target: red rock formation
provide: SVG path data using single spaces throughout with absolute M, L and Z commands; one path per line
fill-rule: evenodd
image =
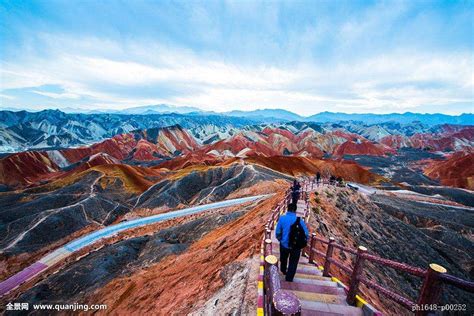
M 409 137 L 401 135 L 389 135 L 381 139 L 380 143 L 396 149 L 403 147 L 410 147 L 435 151 L 456 151 L 469 149 L 474 143 L 474 127 L 470 126 L 462 126 L 444 125 L 438 133 L 419 133 Z
M 211 155 L 201 155 L 201 153 L 192 153 L 194 154 L 189 154 L 185 156 L 181 156 L 165 161 L 152 169 L 165 169 L 174 170 L 183 169 L 187 167 L 194 166 L 198 166 L 200 165 L 205 166 L 209 166 L 218 164 L 224 161 L 224 158 L 218 157 Z
M 140 139 L 136 145 L 135 148 L 135 152 L 133 153 L 133 157 L 135 160 L 144 161 L 156 160 L 158 156 L 164 156 L 165 152 L 158 146 L 144 139 Z
M 49 158 L 46 152 L 29 151 L 27 152 L 23 152 L 10 155 L 0 160 L 0 183 L 13 187 L 21 185 L 26 185 L 34 183 L 42 176 L 49 173 L 56 172 L 59 170 L 59 166 Z
M 315 158 L 319 158 L 324 155 L 324 151 L 331 152 L 339 144 L 352 137 L 351 135 L 345 135 L 341 132 L 323 134 L 317 133 L 312 130 L 307 130 L 302 133 L 297 135 L 288 130 L 267 127 L 260 133 L 244 131 L 227 139 L 202 147 L 201 152 L 204 154 L 212 154 L 216 156 L 224 156 L 228 157 L 237 156 L 241 157 L 260 156 L 273 156 L 282 155 L 305 156 Z
M 268 156 L 271 155 L 278 155 L 279 153 L 267 142 L 263 138 L 252 140 L 246 137 L 240 133 L 229 138 L 217 142 L 208 146 L 203 149 L 203 153 L 212 154 L 219 156 L 239 155 L 246 156 L 259 154 Z
M 153 129 L 137 132 L 117 135 L 111 138 L 89 146 L 47 152 L 39 151 L 32 151 L 13 154 L 0 160 L 0 182 L 11 187 L 30 185 L 41 180 L 51 180 L 63 174 L 60 170 L 59 161 L 65 164 L 60 167 L 71 165 L 86 160 L 79 167 L 75 168 L 75 172 L 83 171 L 97 165 L 116 163 L 130 157 L 139 160 L 154 160 L 160 157 L 170 157 L 182 153 L 192 153 L 199 146 L 193 138 L 185 130 L 178 126 L 174 126 L 167 128 Z
M 399 149 L 405 147 L 411 147 L 412 143 L 410 139 L 406 136 L 402 135 L 390 135 L 383 137 L 380 141 L 380 143 L 387 146 L 395 149 Z
M 178 125 L 162 128 L 154 128 L 136 132 L 132 135 L 146 140 L 156 145 L 164 156 L 171 156 L 183 153 L 189 153 L 198 148 L 199 146 L 193 137 L 184 129 Z
M 319 171 L 324 177 L 328 177 L 331 175 L 338 177 L 340 176 L 347 181 L 353 181 L 366 184 L 374 183 L 385 180 L 383 177 L 372 173 L 359 165 L 353 161 L 341 161 L 317 159 L 312 159 L 305 157 L 287 157 L 283 156 L 269 157 L 250 157 L 243 160 L 247 163 L 253 163 L 293 176 L 300 176 L 302 175 L 313 176 Z
M 179 126 L 173 126 L 165 128 L 157 128 L 118 135 L 91 146 L 61 150 L 62 155 L 71 163 L 79 161 L 87 156 L 101 152 L 105 153 L 117 159 L 122 160 L 126 158 L 133 152 L 133 158 L 140 160 L 155 160 L 160 156 L 170 157 L 180 153 L 189 153 L 198 148 L 199 146 L 191 135 Z
M 357 142 L 351 141 L 347 141 L 339 146 L 334 150 L 334 155 L 341 157 L 345 155 L 367 155 L 380 156 L 384 156 L 390 153 L 396 153 L 393 149 L 386 147 L 382 145 L 373 143 L 368 141 Z
M 466 188 L 469 189 L 474 190 L 474 153 L 469 153 L 459 152 L 452 155 L 451 157 L 444 161 L 434 161 L 424 169 L 424 173 L 430 177 L 439 180 L 443 185 Z

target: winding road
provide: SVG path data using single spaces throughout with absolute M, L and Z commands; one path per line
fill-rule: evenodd
M 268 197 L 270 195 L 259 195 L 248 197 L 228 200 L 202 205 L 165 213 L 123 222 L 99 230 L 72 241 L 50 253 L 28 267 L 0 283 L 0 296 L 5 295 L 25 282 L 37 276 L 43 271 L 69 256 L 73 253 L 104 238 L 110 237 L 122 231 L 180 217 L 194 214 L 214 209 L 228 207 Z

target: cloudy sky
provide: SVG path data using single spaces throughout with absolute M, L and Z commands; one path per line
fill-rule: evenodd
M 474 1 L 262 1 L 136 1 L 48 0 L 44 1 L 0 1 L 0 107 L 34 109 L 51 108 L 116 109 L 161 103 L 194 106 L 213 111 L 248 110 L 259 108 L 283 108 L 305 116 L 323 111 L 388 113 L 395 112 L 450 113 L 473 112 L 474 106 Z

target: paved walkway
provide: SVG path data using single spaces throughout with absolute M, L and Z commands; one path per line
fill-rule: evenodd
M 302 315 L 312 315 L 310 316 L 321 315 L 331 316 L 342 315 L 359 316 L 363 314 L 361 308 L 350 306 L 346 303 L 346 295 L 344 289 L 330 278 L 322 276 L 322 271 L 314 264 L 308 263 L 308 258 L 301 256 L 299 262 L 296 274 L 293 282 L 289 282 L 285 281 L 284 275 L 280 273 L 281 287 L 286 290 L 292 291 L 300 300 L 302 309 Z M 272 251 L 275 256 L 279 257 L 279 243 L 275 236 L 275 231 L 272 232 Z M 302 200 L 298 202 L 297 216 L 304 217 L 305 204 Z

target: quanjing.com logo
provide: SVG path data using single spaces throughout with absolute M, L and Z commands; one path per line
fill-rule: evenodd
M 80 311 L 101 310 L 107 310 L 107 304 L 85 304 L 73 303 L 71 304 L 31 304 L 32 310 L 45 310 L 68 311 Z M 15 302 L 13 303 L 9 302 L 6 306 L 6 311 L 22 311 L 26 310 L 26 311 L 30 310 L 30 303 L 23 303 Z
M 29 310 L 29 303 L 13 303 L 9 302 L 6 306 L 6 310 L 9 311 L 14 311 Z

